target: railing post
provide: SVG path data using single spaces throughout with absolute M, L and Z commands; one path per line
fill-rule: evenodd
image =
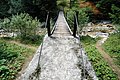
M 73 36 L 76 37 L 77 26 L 76 15 L 74 15 L 74 27 Z
M 48 33 L 48 36 L 51 36 L 50 25 L 50 12 L 48 12 L 47 18 L 47 22 L 46 20 L 47 24 L 46 25 Z
M 76 15 L 77 21 L 78 22 L 78 17 L 79 13 L 80 12 L 76 11 Z M 78 23 L 78 24 L 79 24 L 80 23 Z

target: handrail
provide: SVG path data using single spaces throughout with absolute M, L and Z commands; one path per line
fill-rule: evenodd
M 52 30 L 51 31 L 51 36 L 55 30 L 57 23 L 57 19 Z M 57 16 L 58 19 L 59 15 L 59 13 Z
M 64 19 L 67 25 L 68 29 L 69 30 L 72 35 L 73 33 L 70 28 L 64 16 Z
M 40 71 L 41 70 L 40 66 L 39 62 L 40 64 L 41 53 L 42 55 L 42 50 L 44 42 L 44 39 L 43 39 L 40 47 L 39 56 L 37 68 L 37 72 L 38 80 L 39 80 L 39 74 L 38 74 Z M 48 27 L 48 23 L 47 25 L 49 18 L 49 11 L 46 18 L 45 29 Z M 55 25 L 52 31 L 53 32 L 55 27 Z M 47 33 L 47 29 L 45 33 L 46 35 Z M 55 24 L 56 24 L 56 23 L 55 22 Z M 48 34 L 48 36 L 49 36 L 49 35 Z
M 57 26 L 58 18 L 51 32 L 51 34 L 53 34 Z M 72 33 L 72 32 L 65 18 L 66 17 L 63 17 L 67 26 L 70 33 L 71 35 Z M 60 15 L 60 12 L 59 13 Z M 59 15 L 58 16 L 59 18 Z M 63 14 L 63 16 L 64 16 L 64 15 Z
M 70 28 L 69 24 L 67 22 L 69 19 L 71 22 L 72 23 L 74 24 L 74 22 L 72 22 L 69 18 L 66 17 L 68 16 L 64 16 L 65 21 L 67 24 L 67 26 L 69 30 L 71 35 L 73 34 L 72 30 Z M 66 14 L 67 14 L 67 13 L 66 12 Z
M 37 72 L 38 80 L 39 80 L 39 73 L 41 69 L 40 64 L 40 62 L 42 51 L 44 40 L 44 38 L 43 38 L 40 49 L 39 54 L 39 56 L 37 68 Z M 47 26 L 47 22 L 49 17 L 49 12 L 48 12 L 45 25 L 45 30 Z M 45 33 L 46 35 L 47 33 L 47 29 Z
M 83 80 L 86 79 L 86 74 L 85 68 L 85 64 L 84 60 L 85 62 L 84 57 L 82 51 L 80 49 L 82 58 L 83 70 Z M 78 23 L 78 19 L 77 14 L 74 15 L 75 21 L 74 25 L 75 24 L 76 24 L 77 32 L 78 38 L 80 42 L 80 40 L 79 27 Z M 82 49 L 82 45 L 80 44 L 79 45 Z

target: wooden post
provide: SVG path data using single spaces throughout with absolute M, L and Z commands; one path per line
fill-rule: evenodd
M 77 21 L 78 22 L 78 17 L 79 13 L 80 12 L 76 11 L 76 15 Z M 79 24 L 80 23 L 78 23 L 78 24 Z
M 74 15 L 74 27 L 73 36 L 76 37 L 77 25 L 76 19 L 76 15 Z
M 50 13 L 48 11 L 47 19 L 47 23 L 46 26 L 47 24 L 46 28 L 47 26 L 48 36 L 51 36 L 50 25 Z

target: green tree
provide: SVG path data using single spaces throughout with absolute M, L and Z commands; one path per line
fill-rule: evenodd
M 26 39 L 27 37 L 34 36 L 36 35 L 36 31 L 37 31 L 38 24 L 40 24 L 38 20 L 36 19 L 38 18 L 33 19 L 29 14 L 22 13 L 19 15 L 14 15 L 16 16 L 13 15 L 11 19 L 11 23 L 10 23 L 12 27 L 14 27 L 16 32 L 16 29 L 19 34 L 21 39 Z
M 13 14 L 15 14 L 23 12 L 29 13 L 32 17 L 36 17 L 36 16 L 40 19 L 42 20 L 40 21 L 45 21 L 47 13 L 47 11 L 49 11 L 54 12 L 51 14 L 55 14 L 57 10 L 57 5 L 56 0 L 51 0 L 53 1 L 49 0 L 0 0 L 0 8 L 1 6 L 0 11 L 0 18 L 8 17 L 12 15 Z
M 66 0 L 57 0 L 57 5 L 60 10 L 64 10 L 65 7 L 68 7 L 68 1 Z
M 120 24 L 120 7 L 117 7 L 117 6 L 113 4 L 111 8 L 112 12 L 109 14 L 111 19 L 112 19 L 112 22 L 116 24 Z
M 15 14 L 23 11 L 23 5 L 22 0 L 0 0 L 0 8 L 1 6 L 0 11 L 0 18 L 8 17 L 12 15 L 13 14 Z
M 53 17 L 55 13 L 56 15 L 57 9 L 57 5 L 56 0 L 51 0 L 53 1 L 49 0 L 23 0 L 24 7 L 24 11 L 27 13 L 28 13 L 34 17 L 38 16 L 37 17 L 41 20 L 39 21 L 45 21 L 47 13 L 47 11 L 50 11 L 52 15 L 51 16 Z
M 80 33 L 83 27 L 85 27 L 89 20 L 89 17 L 87 13 L 89 9 L 90 8 L 78 8 L 80 9 L 76 8 L 72 8 L 72 10 L 70 10 L 67 14 L 67 19 L 70 26 L 73 31 L 73 26 L 74 22 L 73 24 L 74 20 L 75 11 L 78 11 L 79 15 L 78 13 L 78 20 L 79 26 L 78 24 L 79 30 Z
M 22 0 L 10 0 L 10 8 L 8 12 L 11 14 L 16 14 L 22 12 L 23 12 L 23 4 Z
M 1 28 L 3 28 L 6 32 L 10 32 L 11 30 L 10 26 L 11 28 L 10 23 L 10 19 L 6 18 L 4 18 L 4 19 L 1 23 Z
M 1 29 L 2 28 L 7 32 L 17 32 L 19 35 L 21 39 L 23 39 L 30 36 L 35 36 L 36 34 L 37 29 L 38 25 L 39 23 L 40 25 L 40 23 L 37 18 L 33 19 L 30 15 L 25 13 L 21 13 L 21 14 L 14 15 L 9 19 L 10 18 L 5 18 L 1 23 L 1 27 L 2 25 Z
M 78 20 L 79 26 L 78 24 L 79 28 L 79 33 L 81 33 L 81 32 L 84 26 L 85 28 L 89 20 L 89 17 L 87 11 L 90 9 L 88 8 L 82 8 L 78 10 L 79 14 L 78 15 Z
M 8 13 L 9 7 L 10 9 L 9 4 L 9 0 L 0 0 L 0 18 L 4 18 L 4 16 L 8 16 L 9 14 Z
M 96 6 L 101 12 L 103 17 L 104 15 L 104 18 L 108 18 L 109 20 L 110 16 L 109 18 L 109 13 L 112 13 L 113 11 L 113 9 L 112 11 L 113 5 L 117 6 L 119 9 L 120 7 L 119 3 L 120 5 L 120 0 L 84 0 L 86 1 L 90 1 L 96 4 Z

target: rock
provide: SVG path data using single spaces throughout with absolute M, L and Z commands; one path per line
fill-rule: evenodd
M 96 32 L 96 36 L 99 37 L 108 37 L 110 35 L 108 33 Z
M 89 22 L 88 25 L 88 27 L 90 27 L 94 25 L 92 22 Z

